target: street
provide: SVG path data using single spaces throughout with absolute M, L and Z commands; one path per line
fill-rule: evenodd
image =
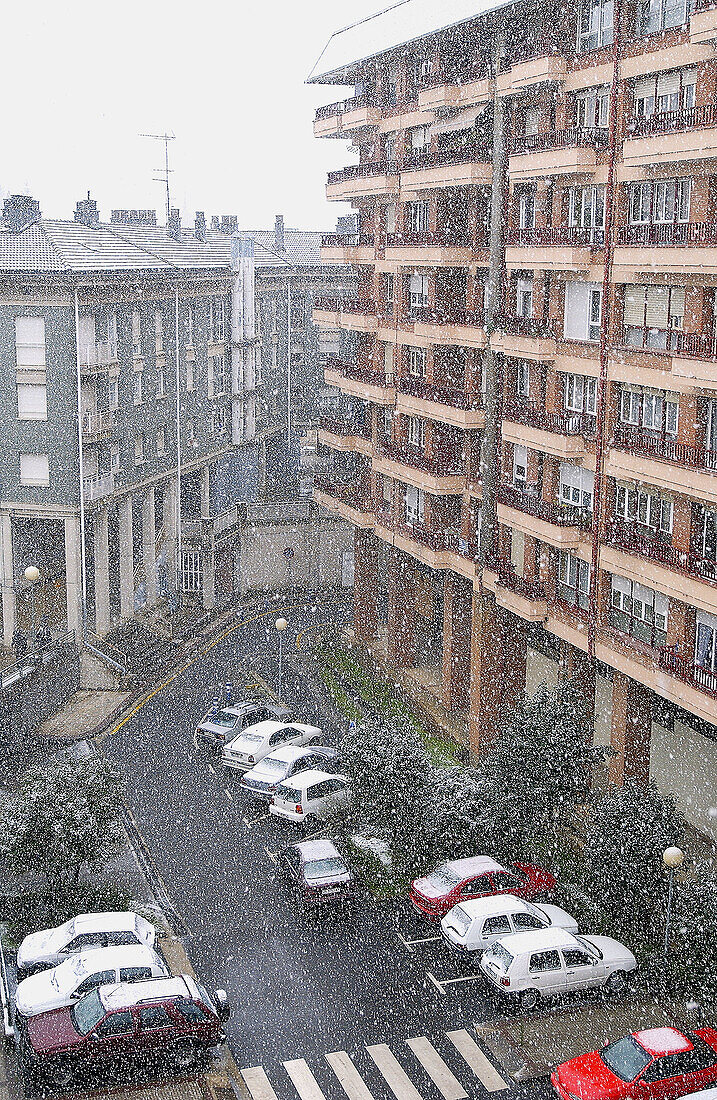
M 201 978 L 212 988 L 225 987 L 235 1008 L 227 1030 L 234 1055 L 256 1100 L 283 1100 L 332 1098 L 417 1100 L 413 1087 L 424 1100 L 453 1100 L 507 1088 L 500 1071 L 477 1046 L 474 1026 L 497 1015 L 482 980 L 448 955 L 432 928 L 411 914 L 406 903 L 361 901 L 352 913 L 305 916 L 280 875 L 274 854 L 298 835 L 241 797 L 237 775 L 224 775 L 220 764 L 197 755 L 192 744 L 194 725 L 220 684 L 232 680 L 237 690 L 251 681 L 247 663 L 255 655 L 258 670 L 272 676 L 276 610 L 252 617 L 152 696 L 102 747 L 126 775 L 128 801 L 137 824 L 186 929 L 186 946 Z M 281 609 L 290 621 L 284 644 L 293 648 L 298 633 L 336 616 L 336 609 Z M 511 1087 L 546 1094 L 547 1081 Z

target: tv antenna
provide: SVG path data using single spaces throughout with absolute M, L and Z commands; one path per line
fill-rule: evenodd
M 155 140 L 163 141 L 165 149 L 165 162 L 164 169 L 156 169 L 161 175 L 154 178 L 155 182 L 164 182 L 166 190 L 166 222 L 169 226 L 171 212 L 170 191 L 170 174 L 173 170 L 169 166 L 169 142 L 177 137 L 174 133 L 152 134 L 144 133 L 139 135 L 148 138 Z

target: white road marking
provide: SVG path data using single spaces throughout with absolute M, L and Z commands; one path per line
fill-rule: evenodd
M 493 1092 L 507 1089 L 508 1085 L 466 1030 L 458 1030 L 447 1033 L 448 1037 L 475 1075 L 481 1082 L 488 1092 Z
M 344 1050 L 326 1054 L 325 1058 L 334 1072 L 349 1100 L 373 1100 L 373 1097 L 348 1054 Z
M 433 984 L 441 995 L 446 996 L 446 991 L 443 986 L 433 974 L 431 971 L 426 971 L 427 977 Z
M 469 981 L 482 980 L 482 974 L 478 973 L 479 974 L 468 975 L 450 979 L 435 979 L 436 983 L 443 987 L 449 985 Z
M 284 1062 L 283 1064 L 301 1100 L 326 1100 L 310 1068 L 304 1059 L 298 1059 Z
M 402 940 L 407 946 L 411 946 L 415 945 L 440 941 L 443 938 L 439 935 L 437 936 L 425 937 L 412 940 Z
M 458 1080 L 426 1037 L 417 1037 L 405 1040 L 408 1045 L 445 1100 L 466 1100 L 468 1094 Z
M 227 798 L 230 802 L 233 802 L 233 797 L 231 793 L 228 789 L 225 789 L 224 792 Z
M 207 766 L 211 773 L 216 776 L 216 771 L 212 764 L 209 762 L 207 762 Z
M 253 1099 L 254 1100 L 278 1100 L 270 1082 L 263 1068 L 259 1066 L 241 1070 L 240 1073 Z
M 267 847 L 264 847 L 264 851 L 273 863 L 277 864 L 277 857 L 276 853 L 271 852 Z
M 421 1096 L 390 1049 L 385 1043 L 366 1047 L 368 1053 L 375 1063 L 397 1100 L 422 1100 Z
M 252 826 L 256 824 L 261 821 L 265 820 L 267 815 L 263 814 L 258 817 L 254 819 L 249 819 L 242 817 L 243 823 L 248 827 Z

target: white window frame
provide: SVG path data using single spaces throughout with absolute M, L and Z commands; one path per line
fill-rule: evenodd
M 19 482 L 21 486 L 44 487 L 49 487 L 50 483 L 49 455 L 20 453 L 19 458 Z

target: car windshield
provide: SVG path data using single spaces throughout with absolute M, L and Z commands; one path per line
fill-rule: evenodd
M 449 919 L 452 926 L 462 933 L 466 931 L 470 925 L 471 919 L 468 913 L 458 905 L 450 913 Z
M 100 999 L 99 990 L 94 990 L 80 999 L 71 1009 L 71 1015 L 73 1023 L 78 1033 L 82 1035 L 88 1034 L 105 1016 L 105 1010 Z
M 237 716 L 224 711 L 217 713 L 210 713 L 207 719 L 207 721 L 211 724 L 227 727 L 230 727 L 236 724 L 237 720 Z
M 205 1005 L 214 1013 L 216 1013 L 216 1007 L 214 1003 L 204 987 L 198 983 L 196 983 L 199 996 Z
M 273 773 L 277 774 L 284 773 L 288 766 L 286 761 L 275 759 L 265 759 L 261 765 L 261 773 Z
M 426 877 L 426 882 L 437 889 L 451 890 L 462 880 L 451 868 L 449 864 L 443 864 L 437 868 Z
M 611 1044 L 601 1052 L 601 1057 L 604 1063 L 617 1077 L 626 1082 L 634 1080 L 651 1061 L 651 1056 L 637 1042 L 632 1036 L 627 1036 Z
M 301 792 L 287 785 L 281 784 L 276 788 L 276 797 L 286 802 L 292 802 L 298 804 L 301 802 Z
M 247 734 L 245 733 L 241 735 L 240 741 L 252 744 L 258 744 L 264 741 L 264 736 L 259 734 Z
M 315 880 L 343 874 L 347 873 L 347 868 L 340 858 L 336 857 L 328 857 L 310 862 L 305 865 L 305 876 L 307 880 Z
M 501 943 L 494 943 L 487 954 L 490 961 L 495 963 L 505 971 L 508 971 L 513 961 L 514 957 Z
M 593 959 L 597 958 L 602 960 L 603 954 L 596 945 L 585 939 L 585 937 L 577 934 L 576 938 L 586 949 Z

